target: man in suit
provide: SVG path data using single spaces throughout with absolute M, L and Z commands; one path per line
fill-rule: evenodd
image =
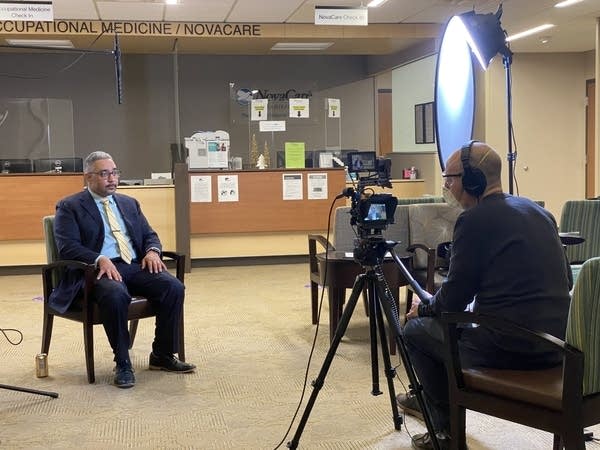
M 58 201 L 54 225 L 55 238 L 60 258 L 82 261 L 97 266 L 97 275 L 92 297 L 99 307 L 105 331 L 114 354 L 115 368 L 114 384 L 122 389 L 134 386 L 135 378 L 128 350 L 130 338 L 127 326 L 127 311 L 132 296 L 139 295 L 146 297 L 156 309 L 156 321 L 155 336 L 149 360 L 149 369 L 183 373 L 194 372 L 195 365 L 180 361 L 174 354 L 178 352 L 178 332 L 184 297 L 184 285 L 168 272 L 161 258 L 162 250 L 160 240 L 145 218 L 137 201 L 130 197 L 116 193 L 120 172 L 109 153 L 98 151 L 89 154 L 84 163 L 84 175 L 87 189 Z M 80 271 L 68 271 L 50 297 L 51 306 L 61 312 L 66 311 L 81 291 L 84 281 Z

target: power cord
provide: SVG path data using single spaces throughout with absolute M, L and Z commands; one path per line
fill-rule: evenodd
M 21 331 L 17 329 L 13 329 L 9 328 L 5 329 L 0 328 L 0 331 L 11 345 L 16 345 L 14 346 L 21 344 L 23 340 L 23 335 Z M 8 332 L 12 332 L 17 333 L 19 337 L 18 341 L 14 342 L 11 340 L 7 333 Z
M 313 339 L 310 350 L 306 368 L 304 376 L 303 385 L 299 401 L 288 427 L 282 439 L 273 449 L 276 450 L 284 443 L 288 436 L 300 410 L 306 392 L 308 381 L 309 372 L 314 352 L 319 331 L 320 319 L 323 303 L 325 289 L 322 285 L 317 316 L 316 326 Z M 338 196 L 332 202 L 328 215 L 326 242 L 329 243 L 331 224 L 331 218 L 335 202 L 342 197 Z M 326 248 L 323 279 L 327 280 L 328 252 L 329 248 Z

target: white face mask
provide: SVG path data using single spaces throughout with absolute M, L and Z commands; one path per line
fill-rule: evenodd
M 442 194 L 445 201 L 449 206 L 462 209 L 462 206 L 454 196 L 450 190 L 450 189 L 443 185 L 442 190 Z

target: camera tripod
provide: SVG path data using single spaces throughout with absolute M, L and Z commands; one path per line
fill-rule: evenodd
M 40 395 L 48 396 L 54 398 L 58 398 L 59 394 L 54 392 L 48 391 L 43 391 L 26 388 L 20 387 L 1 384 L 0 385 L 0 389 L 5 389 L 35 394 Z
M 26 388 L 15 386 L 0 384 L 0 389 L 4 389 L 30 393 L 47 396 L 55 398 L 58 398 L 58 393 L 47 391 L 43 391 Z M 22 335 L 19 330 L 9 329 L 11 330 L 5 329 L 1 329 L 0 327 L 0 331 L 5 337 L 9 342 L 13 343 L 9 338 L 6 333 L 6 331 L 15 331 L 21 334 L 21 340 L 15 345 L 19 344 L 22 340 Z
M 312 382 L 313 390 L 292 440 L 287 443 L 287 448 L 296 449 L 319 392 L 323 385 L 329 369 L 341 340 L 344 335 L 358 300 L 362 292 L 366 287 L 369 309 L 369 320 L 371 339 L 371 357 L 373 384 L 372 395 L 381 395 L 378 384 L 378 364 L 376 335 L 379 330 L 382 354 L 393 416 L 394 429 L 401 430 L 402 418 L 398 412 L 393 383 L 395 372 L 391 365 L 389 350 L 383 317 L 384 312 L 409 380 L 409 387 L 416 397 L 420 406 L 433 445 L 436 450 L 440 449 L 422 394 L 422 390 L 408 356 L 398 318 L 398 312 L 395 301 L 386 281 L 381 264 L 386 253 L 390 252 L 405 278 L 420 297 L 424 295 L 424 291 L 410 274 L 399 258 L 392 250 L 396 242 L 386 241 L 379 235 L 360 240 L 359 244 L 354 250 L 354 258 L 360 263 L 364 270 L 355 280 L 350 297 L 344 310 L 323 364 L 316 379 Z

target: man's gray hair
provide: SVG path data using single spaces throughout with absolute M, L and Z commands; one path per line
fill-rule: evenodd
M 111 155 L 103 151 L 96 151 L 91 153 L 85 158 L 84 165 L 84 172 L 88 172 L 92 170 L 93 166 L 96 161 L 101 160 L 113 159 Z

